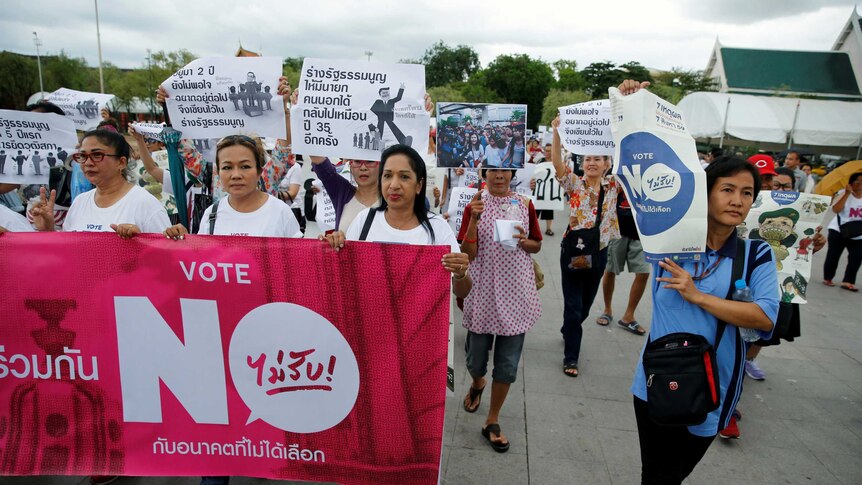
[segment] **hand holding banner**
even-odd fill
[[[168,94],[167,107],[173,127],[183,133],[186,138],[208,139],[243,133],[264,137],[286,138],[285,116],[283,98],[277,94],[279,78],[282,74],[281,58],[276,57],[211,57],[194,60],[161,83]]]

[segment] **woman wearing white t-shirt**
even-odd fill
[[[160,233],[170,226],[168,215],[160,202],[144,189],[129,182],[127,178],[127,166],[130,154],[130,147],[123,136],[113,131],[103,130],[94,130],[84,134],[81,143],[80,150],[71,157],[80,165],[86,179],[96,187],[76,197],[69,209],[63,225],[63,231],[104,232],[116,231],[122,238],[129,238],[140,233]],[[36,228],[41,231],[54,231],[53,209],[56,194],[53,189],[47,198],[44,186],[40,191],[40,200],[30,211]]]
[[[848,252],[847,265],[841,288],[855,292],[858,291],[855,282],[858,271],[862,263],[862,235],[847,237],[841,233],[842,226],[847,225],[847,229],[860,225],[862,220],[862,171],[850,175],[848,185],[844,191],[836,194],[832,208],[835,215],[828,226],[828,248],[823,270],[825,286],[834,286],[833,279],[837,271],[839,260],[845,248]]]
[[[299,224],[289,206],[276,198],[258,189],[258,184],[265,161],[265,150],[260,141],[244,135],[231,135],[220,140],[216,149],[216,162],[221,188],[227,195],[208,208],[203,214],[198,234],[273,237],[303,237]],[[174,239],[180,239],[188,232],[184,226],[177,224],[164,231],[165,236]]]
[[[466,297],[473,284],[467,272],[469,261],[467,255],[461,252],[460,247],[449,224],[440,217],[428,212],[425,205],[425,186],[427,179],[425,164],[421,156],[411,147],[404,145],[394,145],[383,152],[380,167],[378,189],[381,199],[380,207],[367,209],[360,212],[351,224],[346,233],[339,231],[320,237],[328,242],[332,248],[337,250],[343,247],[346,240],[355,240],[422,245],[445,245],[450,247],[452,252],[444,255],[442,261],[443,267],[453,275],[453,291],[457,297]]]
[[[278,198],[282,200],[288,205],[298,221],[301,231],[304,235],[306,228],[306,219],[303,213],[303,197],[304,191],[302,188],[302,165],[291,157],[292,164],[279,185]]]
[[[7,232],[31,232],[35,230],[33,228],[25,217],[15,212],[3,205],[0,205],[0,234]]]

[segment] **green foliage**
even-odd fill
[[[540,123],[538,124],[546,125],[550,125],[551,121],[557,116],[559,107],[567,106],[573,104],[589,101],[591,98],[585,91],[568,91],[557,89],[552,89],[544,100]]]
[[[89,69],[84,58],[73,58],[66,55],[62,50],[58,56],[48,56],[42,58],[44,83],[45,91],[51,92],[63,87],[75,90],[95,92],[99,92],[99,81],[97,69]]]
[[[290,86],[294,89],[299,88],[299,82],[301,74],[302,65],[304,61],[304,57],[287,57],[283,62],[283,74],[288,80]]]
[[[436,103],[441,102],[462,102],[466,101],[464,94],[457,88],[451,84],[448,85],[428,88],[427,91],[435,105],[434,110],[434,115],[436,115]]]
[[[485,77],[484,81],[487,87],[500,95],[505,103],[528,104],[528,115],[527,124],[531,127],[536,127],[541,116],[543,102],[554,82],[553,74],[549,65],[541,60],[531,58],[525,54],[518,55],[500,55],[484,71]]]
[[[3,51],[0,55],[0,86],[4,86],[0,93],[0,109],[12,109],[19,110],[25,107],[27,99],[39,89],[38,75],[36,61],[14,53]]]
[[[655,78],[656,84],[661,84],[667,86],[671,86],[680,90],[684,95],[692,92],[705,91],[717,91],[717,82],[713,79],[709,77],[702,70],[685,70],[679,67],[675,67],[668,71],[659,73]]]
[[[649,71],[643,66],[637,62],[632,61],[618,66],[608,60],[604,62],[596,62],[591,64],[581,71],[585,84],[585,91],[594,99],[603,99],[607,98],[607,91],[609,87],[615,87],[626,79],[634,79],[640,81],[653,81]]]
[[[577,62],[573,60],[561,60],[553,62],[552,66],[556,75],[557,80],[554,88],[565,91],[578,91],[585,89],[585,82],[581,73],[577,71]]]
[[[460,89],[466,101],[473,103],[500,103],[504,102],[503,97],[487,85],[486,74],[486,70],[480,70],[473,74],[470,78]],[[453,84],[454,87],[459,84]]]
[[[479,70],[480,66],[478,55],[470,46],[460,45],[454,48],[450,47],[441,40],[426,50],[420,61],[426,66],[426,85],[430,87],[441,86],[455,82],[464,82],[474,73]]]

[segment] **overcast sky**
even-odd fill
[[[468,2],[448,0],[426,1],[269,0],[243,1],[221,0],[100,0],[99,7],[103,60],[128,68],[144,65],[147,51],[187,49],[199,56],[232,56],[240,41],[245,48],[279,57],[365,58],[365,51],[373,51],[373,60],[384,62],[421,57],[426,48],[441,39],[450,45],[466,44],[478,51],[483,67],[500,54],[524,53],[547,60],[575,59],[581,68],[592,62],[607,60],[620,63],[634,60],[650,68],[667,69],[678,66],[689,69],[704,69],[717,36],[723,45],[735,47],[818,50],[830,50],[853,9],[854,0],[709,0],[597,1],[535,0],[518,2],[506,0]],[[98,65],[94,0],[4,0],[4,14],[0,22],[0,50],[34,54],[33,31],[38,33],[44,53],[64,52]]]

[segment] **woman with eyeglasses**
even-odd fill
[[[63,231],[107,232],[113,230],[125,239],[140,233],[160,233],[170,226],[168,215],[161,203],[143,188],[128,182],[128,161],[130,154],[130,147],[123,136],[113,131],[103,130],[94,130],[83,134],[80,150],[72,157],[80,166],[86,178],[95,188],[81,194],[74,199],[68,211],[63,227]],[[40,200],[30,211],[36,228],[41,231],[54,231],[53,211],[57,191],[51,190],[50,196],[46,196],[46,190],[43,186],[40,190]]]
[[[298,222],[290,207],[277,198],[259,189],[259,181],[266,160],[264,148],[260,140],[243,135],[231,135],[220,140],[216,148],[216,164],[221,188],[227,195],[205,210],[198,234],[273,237],[303,237]],[[164,231],[165,236],[174,239],[180,239],[188,232],[183,225],[177,224]]]

